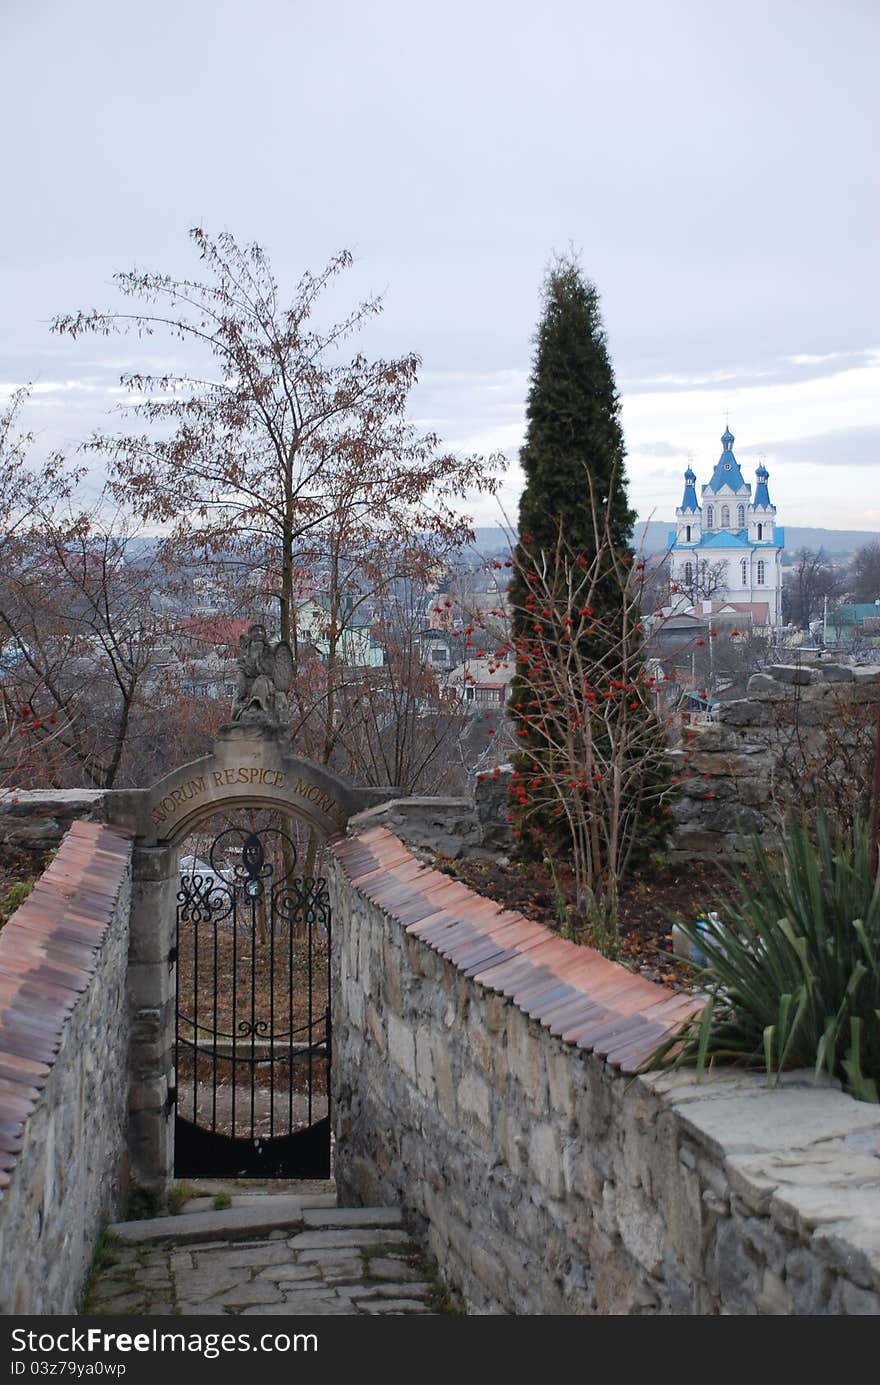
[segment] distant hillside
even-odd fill
[[[880,538],[877,532],[840,530],[802,527],[785,525],[786,550],[789,554],[801,548],[822,549],[830,557],[847,558],[858,549]],[[634,536],[635,546],[650,554],[662,552],[667,548],[669,531],[674,527],[674,522],[652,520],[637,523]],[[508,547],[505,531],[498,527],[476,528],[474,548],[481,554],[493,554]]]
[[[878,540],[880,534],[873,531],[853,531],[800,527],[785,525],[786,551],[790,555],[800,548],[821,549],[830,557],[847,558],[864,545]],[[674,522],[652,520],[637,523],[634,535],[635,546],[648,554],[661,553],[666,549],[670,530],[674,527]],[[499,526],[475,528],[475,543],[464,551],[462,557],[469,563],[474,561],[474,554],[491,556],[508,550],[507,532]],[[127,557],[129,561],[137,561],[151,554],[158,542],[155,536],[134,537],[128,542]]]
[[[785,525],[786,552],[791,553],[802,548],[814,550],[822,549],[829,557],[848,557],[860,548],[879,539],[878,532],[838,530]],[[662,552],[667,548],[669,531],[674,528],[674,522],[655,521],[637,523],[635,533],[636,545],[648,553]]]

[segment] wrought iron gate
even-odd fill
[[[273,828],[254,832],[233,827],[216,836],[209,853],[210,867],[181,875],[177,914],[177,967],[175,1173],[179,1176],[328,1177],[330,1169],[329,1099],[331,1039],[329,988],[330,910],[325,879],[296,875],[296,847],[288,835]]]

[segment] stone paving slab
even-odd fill
[[[442,1311],[438,1292],[422,1253],[404,1229],[399,1208],[302,1208],[294,1195],[251,1196],[248,1207],[239,1206],[219,1212],[201,1211],[148,1221],[116,1224],[108,1241],[109,1262],[92,1281],[84,1312],[92,1314],[155,1315],[331,1315],[435,1313]],[[277,1238],[277,1220],[293,1216],[295,1202],[298,1233]]]
[[[315,1250],[350,1247],[371,1247],[375,1246],[407,1243],[409,1238],[406,1232],[400,1229],[351,1226],[345,1229],[333,1229],[302,1232],[291,1238],[288,1243],[293,1250]]]

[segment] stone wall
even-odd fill
[[[331,884],[334,907],[333,981],[337,1176],[340,1198],[349,1204],[400,1203],[425,1232],[444,1277],[478,1315],[880,1313],[880,1110],[793,1073],[772,1089],[759,1075],[728,1073],[698,1084],[692,1074],[629,1076],[688,1003],[510,914],[417,862],[391,834],[375,829],[337,845]]]
[[[105,821],[108,792],[104,790],[70,789],[66,790],[26,790],[2,789],[0,793],[0,845],[25,850],[44,851],[58,845],[74,821]]]
[[[750,836],[758,834],[773,845],[787,803],[802,807],[825,794],[833,806],[835,780],[841,800],[850,802],[855,778],[868,785],[875,737],[874,709],[880,706],[880,666],[849,667],[821,661],[813,665],[773,666],[749,679],[747,698],[719,704],[716,723],[690,728],[684,748],[672,753],[681,793],[673,808],[675,826],[671,844],[674,859],[706,858],[747,852]],[[844,753],[835,757],[835,746]]]
[[[380,826],[392,832],[417,854],[429,857],[441,856],[453,860],[476,859],[496,859],[507,854],[513,847],[512,826],[507,819],[509,811],[508,796],[511,768],[506,766],[488,773],[475,776],[470,795],[463,797],[422,797],[396,798],[361,813],[352,819],[353,830],[361,831]]]
[[[125,1148],[128,1100],[128,1017],[126,983],[131,870],[129,841],[108,827],[77,822],[66,837],[54,861],[0,933],[0,974],[4,979],[0,1017],[0,1314],[68,1314],[77,1311],[99,1231],[122,1211],[127,1177]]]

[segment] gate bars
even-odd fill
[[[210,870],[181,875],[177,914],[177,951],[175,1173],[179,1176],[328,1177],[330,1170],[329,1100],[331,1032],[329,988],[330,907],[325,878],[296,875],[296,846],[287,834],[273,827],[257,831],[234,827],[219,833],[209,851]]]

